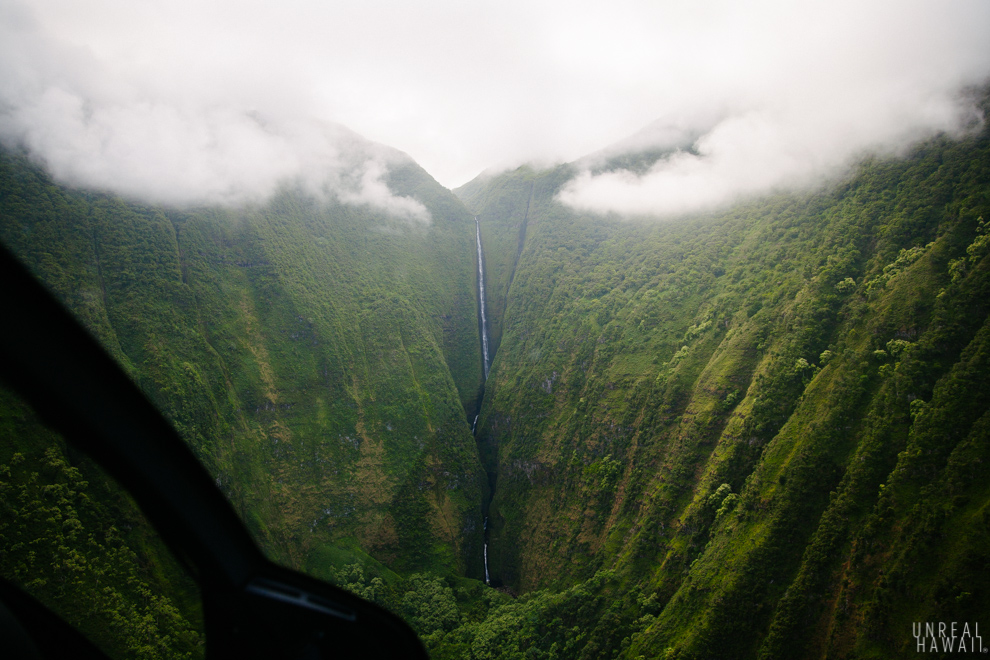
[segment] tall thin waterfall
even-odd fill
[[[480,311],[481,333],[484,374],[485,381],[489,375],[490,363],[489,342],[487,325],[485,291],[483,255],[480,232],[480,222],[475,215],[478,262],[478,276]],[[490,585],[490,579],[488,561],[488,535],[487,530],[488,518],[484,517],[484,543],[483,547],[484,557],[485,583]],[[478,420],[477,414],[472,427],[472,433],[475,433]]]
[[[483,357],[484,377],[487,381],[490,365],[489,343],[486,314],[485,289],[484,277],[483,256],[480,233],[480,223],[476,215],[476,230],[478,261],[478,275],[480,307],[481,333]]]

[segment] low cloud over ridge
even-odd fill
[[[23,146],[59,180],[76,186],[105,190],[150,202],[177,205],[206,204],[234,204],[265,201],[281,185],[299,185],[314,195],[335,197],[344,203],[372,206],[404,219],[429,222],[429,212],[417,200],[392,194],[383,180],[390,166],[411,162],[403,153],[368,141],[339,125],[273,109],[257,110],[245,104],[218,104],[194,95],[176,98],[162,93],[161,89],[113,76],[86,50],[61,44],[42,33],[30,14],[16,5],[0,5],[0,138],[9,146]]]
[[[597,176],[591,167],[566,190],[562,199],[580,208],[666,215],[709,207],[770,190],[808,184],[840,171],[862,153],[895,151],[935,131],[964,132],[975,116],[959,92],[990,77],[990,4],[985,0],[811,0],[807,2],[704,0],[614,0],[608,4],[569,0],[533,0],[328,3],[317,0],[136,2],[123,0],[0,0],[0,136],[26,144],[63,179],[167,201],[259,199],[285,178],[328,179],[335,193],[414,217],[423,213],[410,199],[389,194],[381,176],[397,153],[381,147],[366,154],[341,126],[407,153],[443,184],[454,188],[489,168],[571,162],[633,134],[614,149],[630,151],[667,145],[683,150],[644,174],[617,173]]]
[[[896,153],[936,132],[957,137],[982,125],[983,116],[965,87],[987,84],[990,73],[990,40],[986,40],[986,26],[990,25],[990,4],[906,2],[900,3],[835,4],[831,9],[802,9],[757,15],[779,31],[797,31],[788,38],[755,44],[745,34],[748,8],[739,7],[737,31],[715,34],[718,50],[735,77],[723,90],[709,89],[709,104],[703,112],[672,105],[669,114],[631,138],[579,163],[583,168],[558,196],[563,203],[582,210],[627,215],[671,216],[724,206],[746,197],[814,185],[842,173],[864,155]],[[670,150],[644,173],[625,170],[599,171],[603,159],[622,153],[636,153],[652,149]],[[691,103],[706,97],[700,93]]]

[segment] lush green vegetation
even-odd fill
[[[646,224],[577,214],[554,200],[573,170],[569,165],[538,173],[523,168],[458,190],[489,236],[513,235],[520,209],[527,209],[525,246],[494,238],[486,244],[488,262],[508,269],[501,342],[486,389],[478,435],[485,467],[498,478],[490,512],[492,577],[518,593],[608,593],[601,576],[606,569],[616,596],[561,618],[561,627],[578,626],[583,639],[564,653],[546,637],[507,627],[500,657],[890,657],[912,651],[911,621],[985,621],[990,611],[988,536],[988,334],[990,145],[986,132],[957,142],[941,137],[918,147],[908,158],[865,161],[849,179],[818,192],[774,196],[702,216]]]
[[[939,136],[900,159],[872,159],[826,189],[747,201],[722,211],[653,223],[579,214],[554,199],[576,168],[523,169],[473,181],[452,196],[411,163],[390,173],[391,190],[421,199],[434,219],[426,226],[285,189],[265,206],[237,209],[158,209],[57,186],[19,155],[0,160],[0,240],[13,248],[111,351],[183,434],[271,556],[356,592],[408,618],[436,658],[897,657],[913,652],[912,621],[990,621],[990,416],[990,135],[985,132],[956,141]],[[135,627],[155,606],[171,613],[152,638],[169,640],[173,654],[196,653],[196,613],[189,594],[145,532],[106,536],[107,521],[134,515],[108,485],[86,499],[93,512],[71,503],[101,483],[13,402],[6,402],[1,482],[38,505],[8,506],[0,525],[3,571],[56,601],[61,558],[88,537],[105,550],[139,558],[113,572],[114,606]],[[481,389],[473,217],[482,225],[495,362],[485,388],[476,446],[466,421]],[[68,539],[51,554],[30,559],[12,533],[30,527],[43,537]],[[481,585],[482,510],[489,512],[491,574],[500,591]],[[94,558],[70,589],[87,589],[105,569]],[[608,165],[638,168],[663,154],[640,154]],[[122,640],[121,654],[153,648]],[[43,520],[57,491],[60,512]],[[111,619],[90,625],[110,636]]]
[[[148,659],[203,657],[202,614],[196,583],[173,561],[133,503],[114,482],[89,461],[68,451],[60,438],[42,427],[31,410],[6,392],[0,393],[0,576],[25,586],[32,594],[85,633],[111,656]]]
[[[461,203],[412,163],[392,169],[388,183],[396,194],[414,195],[431,211],[431,223],[398,219],[366,207],[349,206],[286,189],[263,206],[234,209],[154,209],[102,194],[60,188],[23,156],[7,152],[0,161],[0,238],[84,321],[187,440],[269,555],[281,562],[319,574],[362,557],[405,575],[428,569],[437,573],[482,574],[482,472],[464,409],[476,402],[481,382],[480,343],[476,320],[475,223]],[[13,432],[4,441],[8,460],[20,435]],[[37,440],[30,450],[39,456],[52,442]]]

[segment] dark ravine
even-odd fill
[[[527,199],[526,206],[522,221],[520,225],[518,237],[518,243],[508,280],[507,292],[511,288],[518,266],[519,260],[525,245],[527,228],[536,184],[534,180],[530,186],[529,195]]]

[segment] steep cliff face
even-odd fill
[[[394,168],[386,180],[395,194],[417,198],[430,211],[431,222],[398,218],[366,206],[347,205],[288,188],[262,206],[179,210],[146,207],[106,195],[70,190],[54,184],[20,155],[5,153],[0,164],[0,240],[23,259],[109,349],[185,437],[268,552],[281,561],[319,573],[350,556],[367,557],[404,571],[429,568],[481,574],[481,501],[482,474],[462,404],[473,400],[481,381],[474,254],[475,222],[460,202],[411,162]]]
[[[517,235],[518,209],[528,208],[523,249],[504,239],[487,242],[489,264],[507,264],[519,254],[505,297],[500,344],[488,383],[477,434],[486,468],[498,477],[490,512],[489,561],[493,578],[519,592],[576,585],[605,569],[593,582],[595,593],[614,596],[595,606],[607,625],[590,618],[582,646],[587,657],[660,657],[668,649],[695,655],[784,657],[902,652],[914,643],[910,621],[978,619],[990,612],[986,565],[988,554],[988,344],[990,144],[985,133],[959,142],[936,138],[903,159],[866,161],[850,178],[821,192],[778,196],[690,219],[635,223],[581,215],[554,201],[571,168],[508,173],[458,191],[492,237]]]

